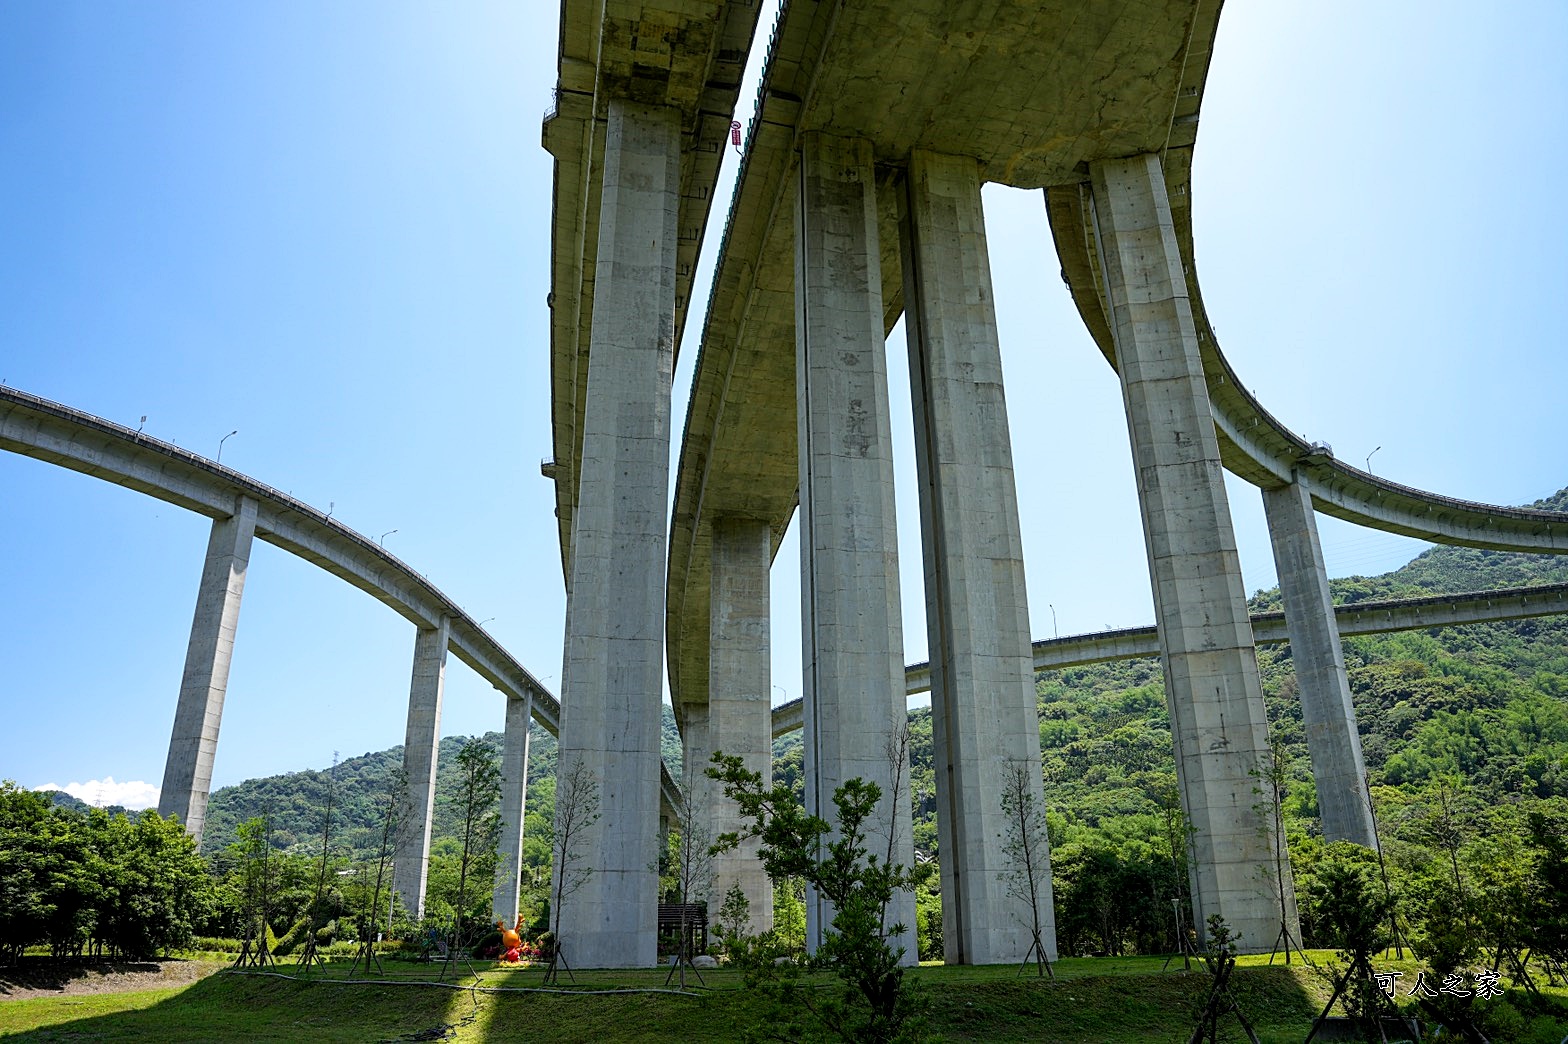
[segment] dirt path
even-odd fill
[[[228,966],[226,962],[172,960],[140,962],[111,962],[84,964],[25,960],[19,968],[0,968],[0,1001],[42,997],[115,993],[176,987],[189,984]]]

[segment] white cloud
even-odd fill
[[[65,785],[50,783],[33,788],[38,791],[61,790],[74,797],[96,807],[119,805],[132,810],[157,807],[160,792],[159,787],[143,781],[116,782],[112,776],[107,776],[102,780],[90,780],[84,783],[73,782]]]

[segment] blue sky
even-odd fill
[[[558,679],[564,602],[550,488],[537,466],[549,453],[546,307],[551,170],[538,130],[555,79],[555,3],[102,4],[11,0],[0,19],[0,380],[43,395],[212,455],[227,432],[223,462],[326,509],[425,572],[554,689]],[[1197,261],[1221,343],[1240,374],[1284,423],[1399,481],[1481,501],[1526,502],[1568,485],[1560,399],[1567,383],[1562,142],[1568,141],[1568,9],[1554,3],[1508,5],[1505,18],[1454,3],[1285,3],[1227,6],[1206,94],[1194,178]],[[0,704],[6,713],[0,775],[25,784],[160,781],[208,522],[158,501],[29,459],[0,453]],[[1059,279],[1039,194],[988,188],[986,199],[1036,635],[1151,622],[1152,611],[1117,383],[1081,327]],[[248,579],[216,770],[218,785],[401,743],[414,631],[389,609],[283,552],[258,542]],[[902,331],[891,340],[907,659],[923,659],[925,643]],[[775,564],[775,698],[799,696],[798,552],[791,536]],[[1321,520],[1331,572],[1374,574],[1402,563],[1422,545]],[[449,665],[445,733],[500,728],[500,697],[455,660]],[[1230,484],[1248,590],[1275,583],[1258,495]],[[682,418],[696,341],[689,336],[676,377],[674,416]]]

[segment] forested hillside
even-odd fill
[[[1559,830],[1568,830],[1568,617],[1550,618],[1353,638],[1345,642],[1346,663],[1370,777],[1394,873],[1433,894],[1421,881],[1443,853],[1432,841],[1434,817],[1450,819],[1460,870],[1480,873],[1519,851],[1530,811],[1544,811]],[[1063,952],[1161,952],[1172,944],[1171,900],[1184,894],[1185,872],[1180,856],[1182,829],[1163,679],[1157,658],[1046,672],[1037,676],[1043,765],[1052,837],[1058,932]],[[1393,573],[1332,581],[1336,604],[1568,581],[1568,556],[1516,554],[1436,546]],[[1299,892],[1305,897],[1323,847],[1289,645],[1259,648],[1258,658],[1271,727],[1287,778],[1283,808]],[[917,849],[936,856],[930,714],[926,709],[912,714]],[[939,954],[939,912],[933,879],[920,895],[921,951],[926,957]],[[793,783],[800,775],[799,735],[775,743],[776,770]],[[1249,602],[1254,612],[1281,609],[1279,590],[1259,591]],[[1530,506],[1568,512],[1568,489]],[[1303,901],[1304,929],[1314,928],[1314,904]]]
[[[204,854],[219,852],[237,839],[236,828],[248,818],[270,813],[275,847],[297,854],[319,854],[322,812],[329,780],[334,784],[334,844],[343,854],[368,859],[379,842],[379,814],[377,807],[402,764],[402,745],[342,759],[335,768],[311,769],[247,781],[214,791],[209,805],[202,846]],[[468,737],[447,735],[439,742],[434,837],[447,837],[456,834],[456,754]],[[536,723],[531,727],[529,768],[530,804],[551,797],[556,760],[556,739]],[[662,744],[664,756],[672,771],[678,771],[680,756],[679,738],[669,707],[664,708]],[[481,737],[499,754],[503,737],[497,731]]]
[[[1352,638],[1344,642],[1347,669],[1387,854],[1412,889],[1434,892],[1422,883],[1444,852],[1434,822],[1447,817],[1461,873],[1484,874],[1494,861],[1517,853],[1530,810],[1544,810],[1561,828],[1568,823],[1568,618],[1551,618]],[[1037,680],[1047,797],[1051,807],[1060,935],[1065,950],[1118,952],[1168,948],[1172,930],[1169,903],[1181,886],[1169,845],[1176,782],[1159,661],[1147,659],[1042,674]],[[1568,581],[1568,558],[1437,547],[1387,575],[1338,579],[1332,585],[1336,603]],[[1271,727],[1288,780],[1283,806],[1299,894],[1306,897],[1322,844],[1290,648],[1260,647],[1258,657]],[[1278,589],[1260,592],[1251,600],[1254,611],[1280,608]],[[1537,506],[1568,510],[1568,497],[1561,493]],[[1313,905],[1303,901],[1304,931],[1313,930]]]
[[[1545,619],[1353,638],[1345,642],[1346,661],[1391,871],[1410,888],[1438,895],[1432,876],[1449,864],[1460,877],[1486,878],[1525,844],[1527,815],[1539,811],[1556,830],[1568,821],[1568,618]],[[1144,952],[1170,949],[1173,927],[1170,902],[1183,896],[1182,831],[1163,683],[1158,661],[1153,658],[1043,673],[1037,678],[1044,771],[1053,845],[1059,938],[1064,952]],[[1524,555],[1437,546],[1391,574],[1334,580],[1336,603],[1568,581],[1568,556]],[[1323,850],[1289,646],[1260,648],[1258,657],[1272,729],[1287,779],[1283,807],[1306,932],[1314,931],[1314,906],[1308,894]],[[204,850],[216,853],[233,841],[236,825],[270,807],[276,845],[301,854],[316,852],[328,770],[315,770],[256,780],[216,792],[210,808]],[[335,769],[341,855],[363,858],[375,848],[376,804],[401,760],[401,747],[345,759]],[[548,874],[546,835],[553,806],[554,740],[536,727],[532,739],[525,881]],[[923,858],[936,856],[930,712],[912,714],[917,847]],[[452,835],[452,766],[461,736],[442,740],[436,819],[437,838]],[[920,925],[923,954],[940,952],[940,924],[934,877],[922,888]],[[799,786],[801,749],[798,734],[775,743],[776,776]],[[678,773],[679,745],[667,707],[663,747],[672,770]],[[1274,589],[1251,598],[1254,611],[1280,608]],[[1568,511],[1568,489],[1533,506]]]

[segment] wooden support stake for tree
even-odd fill
[[[1260,1044],[1259,1039],[1229,990],[1228,983],[1235,966],[1235,953],[1229,927],[1217,913],[1208,919],[1210,950],[1200,956],[1212,979],[1209,995],[1187,1044],[1200,1044],[1204,1041],[1219,1044],[1219,1020],[1226,1015],[1234,1015],[1246,1033],[1251,1044]]]

